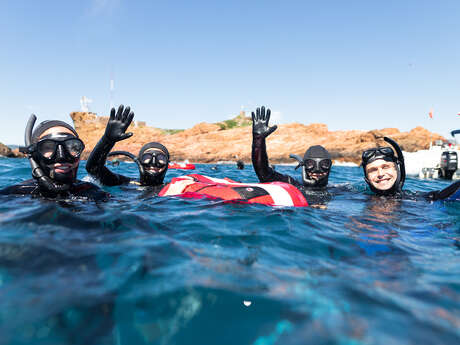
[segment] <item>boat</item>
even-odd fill
[[[454,141],[445,142],[441,140],[436,140],[433,145],[430,142],[430,148],[427,152],[427,156],[434,157],[429,164],[425,164],[419,171],[419,178],[424,179],[431,178],[436,179],[438,178],[450,180],[455,180],[460,179],[460,170],[458,164],[458,158],[460,153],[460,149],[456,139],[456,135],[460,134],[460,130],[454,130],[450,133],[454,139]]]

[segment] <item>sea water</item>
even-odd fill
[[[62,201],[58,202],[14,196],[0,196],[0,344],[214,344],[218,345],[325,344],[460,344],[460,204],[455,202],[434,202],[374,198],[367,190],[359,167],[332,167],[330,183],[338,187],[326,209],[274,207],[260,205],[230,204],[215,200],[154,196],[142,189],[120,187],[106,188],[113,197],[107,202]],[[168,170],[167,180],[190,172],[240,181],[258,182],[251,165],[238,171],[234,165],[198,165],[195,171]],[[28,160],[1,158],[0,163],[0,188],[31,178]],[[440,189],[450,184],[445,181],[431,181],[408,178],[404,189],[415,191]],[[135,177],[138,173],[135,165],[122,162],[119,167],[111,167],[115,172]],[[301,177],[293,166],[276,166],[277,171]],[[86,176],[83,161],[78,177]]]

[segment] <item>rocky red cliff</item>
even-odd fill
[[[408,132],[401,132],[395,128],[387,128],[379,130],[363,131],[356,130],[346,131],[329,131],[325,124],[312,124],[306,125],[295,123],[278,125],[278,129],[267,139],[267,148],[270,159],[272,163],[293,162],[289,157],[290,153],[302,155],[309,146],[319,144],[328,149],[334,160],[359,163],[362,151],[368,148],[386,144],[381,138],[385,136],[389,136],[397,141],[404,151],[411,152],[428,148],[430,140],[445,139],[440,135],[432,133],[421,127],[417,127]],[[131,138],[116,144],[114,150],[125,150],[136,154],[144,143],[151,141],[158,141],[167,146],[173,160],[179,161],[187,159],[192,162],[211,163],[241,159],[247,162],[251,162],[251,145],[252,141],[250,119],[246,118],[241,114],[235,119],[238,125],[234,128],[227,129],[221,124],[200,123],[189,129],[172,134],[160,129],[149,127],[143,122],[133,122],[128,130],[134,133]],[[72,112],[70,115],[79,134],[86,146],[84,158],[85,159],[104,132],[108,117],[98,116],[92,113]]]

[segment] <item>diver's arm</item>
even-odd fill
[[[105,165],[106,160],[108,154],[113,147],[115,143],[109,141],[103,136],[96,145],[90,155],[87,161],[86,168],[87,172],[92,176],[98,180],[99,180],[101,184],[109,186],[114,186],[129,182],[129,178],[122,175],[116,174],[110,171]]]
[[[272,174],[273,170],[269,166],[266,148],[265,138],[278,128],[277,126],[269,127],[268,124],[271,112],[269,108],[265,113],[265,107],[256,108],[256,114],[252,111],[252,133],[253,137],[252,150],[252,161],[254,169],[258,177],[260,182],[271,182],[269,178]]]
[[[430,200],[434,201],[439,200],[445,200],[457,193],[459,194],[459,199],[460,197],[460,181],[456,181],[447,187],[442,190],[438,191],[432,191],[426,194],[425,197]]]
[[[260,182],[267,182],[268,176],[270,176],[272,170],[269,166],[268,161],[268,155],[267,157],[265,138],[257,138],[253,136],[252,151],[252,161],[254,170],[258,177]]]
[[[266,147],[266,137],[276,130],[277,126],[275,125],[271,127],[268,126],[271,112],[268,108],[265,112],[265,107],[256,108],[256,113],[252,112],[253,129],[252,134],[253,134],[252,151],[252,161],[254,169],[258,177],[260,182],[268,182],[279,181],[289,183],[297,186],[299,183],[294,179],[287,175],[280,174],[272,169],[269,165]]]
[[[269,166],[267,153],[266,148],[265,138],[259,138],[253,137],[252,150],[252,161],[254,169],[258,177],[260,182],[272,182],[277,181],[289,183],[294,185],[297,187],[302,185],[289,175],[284,175],[277,172]]]
[[[130,178],[111,172],[105,165],[107,157],[110,151],[114,146],[116,142],[126,139],[132,136],[132,133],[125,133],[133,118],[134,114],[129,107],[123,110],[123,105],[120,105],[115,115],[115,108],[112,108],[109,120],[104,134],[94,148],[89,157],[86,165],[86,169],[90,175],[99,180],[103,185],[112,186],[128,183]]]

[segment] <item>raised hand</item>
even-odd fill
[[[260,108],[256,108],[256,113],[252,112],[253,130],[253,137],[265,138],[277,129],[277,125],[270,127],[268,125],[270,118],[271,113],[270,109],[265,110],[264,105]]]
[[[124,140],[132,136],[133,132],[125,133],[126,129],[128,128],[131,123],[134,116],[134,113],[131,111],[129,106],[125,108],[123,105],[120,105],[116,113],[114,108],[111,109],[110,117],[106,127],[105,134],[104,134],[107,139],[113,142]]]

